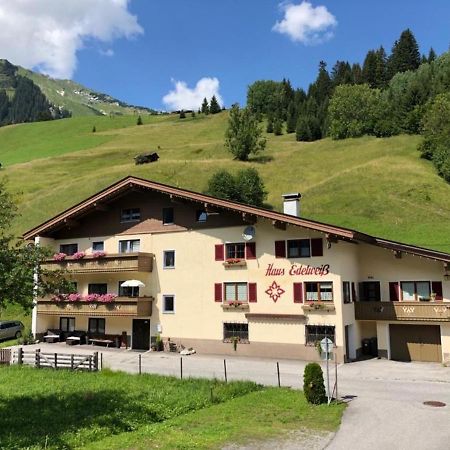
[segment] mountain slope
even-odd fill
[[[420,137],[403,135],[385,139],[369,137],[339,141],[326,139],[312,143],[296,142],[293,135],[267,135],[268,145],[264,154],[247,163],[234,161],[223,145],[227,112],[211,116],[199,116],[182,120],[175,116],[144,117],[144,125],[137,127],[131,117],[83,117],[0,128],[0,141],[8,144],[0,147],[0,162],[8,162],[0,177],[6,177],[10,190],[15,193],[22,216],[15,226],[18,233],[26,230],[123,177],[130,174],[194,190],[203,191],[210,176],[221,167],[234,172],[243,167],[254,166],[264,179],[269,194],[267,202],[277,209],[281,209],[281,193],[302,191],[302,216],[356,229],[375,235],[450,252],[450,185],[437,176],[431,164],[421,158],[416,149]],[[151,150],[159,152],[160,160],[156,163],[135,167],[133,157],[138,153]],[[95,119],[97,133],[90,133]]]

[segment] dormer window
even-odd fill
[[[141,217],[141,215],[140,208],[127,208],[121,210],[121,221],[122,223],[129,222],[135,222],[140,221]]]
[[[174,208],[170,207],[166,208],[163,208],[162,212],[163,220],[163,224],[165,225],[174,224]]]

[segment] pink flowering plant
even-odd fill
[[[112,303],[116,299],[117,295],[108,293],[109,294],[104,294],[99,296],[98,301],[100,303]]]
[[[65,253],[61,252],[57,253],[56,252],[53,256],[53,260],[58,261],[63,261],[68,256]]]
[[[67,300],[70,302],[79,302],[83,299],[82,298],[81,294],[77,293],[72,293],[67,295]]]
[[[51,301],[58,303],[62,302],[66,300],[66,294],[55,294],[51,297]]]
[[[100,296],[99,294],[95,293],[91,294],[89,294],[84,297],[84,301],[89,302],[87,303],[97,302]]]
[[[98,258],[102,258],[106,256],[106,252],[102,251],[96,251],[92,253],[92,257],[97,259]]]
[[[79,252],[77,252],[72,255],[72,259],[77,260],[83,259],[86,255],[85,252],[81,251]]]

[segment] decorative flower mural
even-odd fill
[[[274,302],[277,302],[281,295],[285,293],[285,292],[284,288],[283,290],[280,285],[278,285],[276,281],[273,281],[273,282],[266,291],[265,291]]]

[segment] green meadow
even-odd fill
[[[285,388],[266,388],[251,382],[234,382],[226,384],[217,380],[195,379],[182,380],[154,375],[133,375],[105,370],[97,373],[83,373],[14,366],[0,369],[0,447],[5,450],[24,448],[31,450],[46,449],[149,449],[217,449],[230,442],[244,444],[278,436],[291,430],[304,429],[311,433],[336,430],[340,423],[345,405],[339,404],[314,406],[306,403],[302,392]]]
[[[227,122],[227,112],[211,116],[188,117],[183,120],[174,115],[143,117],[144,125],[136,126],[136,116],[104,117],[79,117],[57,121],[26,124],[0,128],[0,161],[4,167],[0,173],[18,203],[21,215],[13,230],[20,234],[125,176],[133,175],[193,190],[204,191],[211,175],[220,168],[233,172],[248,166],[257,168],[265,183],[268,194],[267,202],[272,208],[281,209],[281,193],[299,191],[303,194],[301,212],[304,217],[356,229],[370,234],[439,250],[450,252],[450,185],[437,175],[431,163],[422,159],[416,149],[421,137],[404,135],[383,139],[368,137],[338,141],[327,139],[311,143],[296,142],[294,135],[267,135],[267,150],[246,163],[233,160],[224,146],[224,134]],[[133,158],[137,153],[156,150],[161,157],[157,163],[135,166]],[[92,133],[94,124],[97,131]]]

